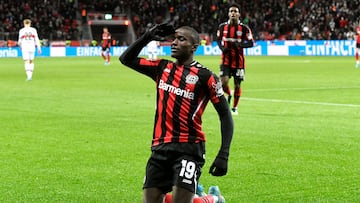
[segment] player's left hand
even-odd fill
[[[211,166],[210,169],[209,173],[213,175],[214,176],[223,176],[227,174],[228,162],[228,158],[226,157],[220,156],[218,154]]]
[[[150,28],[149,32],[150,32],[152,38],[156,40],[161,41],[165,40],[165,37],[175,33],[175,29],[174,28],[171,24],[167,23],[161,23],[163,24],[158,24],[151,28]]]

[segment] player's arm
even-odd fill
[[[229,107],[229,105],[226,98],[225,98],[221,83],[216,75],[212,74],[208,80],[207,85],[208,83],[209,93],[210,99],[214,106],[218,114],[220,120],[221,136],[221,146],[219,151],[215,159],[210,168],[210,173],[215,176],[221,176],[226,175],[227,171],[229,153],[230,149],[230,145],[232,140],[234,128],[233,119]]]
[[[21,32],[20,30],[18,37],[18,43],[17,43],[20,48],[21,48],[22,43],[22,39]]]
[[[232,140],[234,127],[233,120],[229,107],[227,100],[223,94],[220,98],[220,102],[214,104],[214,106],[219,116],[221,125],[221,146],[219,151],[215,159],[210,168],[210,173],[215,176],[221,176],[226,175],[227,171],[229,154],[231,142]]]
[[[172,34],[176,32],[175,31],[174,29],[171,25],[167,24],[160,24],[155,26],[149,30],[137,40],[127,48],[119,58],[120,61],[125,65],[139,72],[149,75],[153,74],[151,73],[146,71],[150,71],[152,72],[155,70],[146,70],[142,68],[144,67],[139,66],[141,58],[139,57],[138,56],[141,51],[150,41],[159,39]]]
[[[145,47],[151,40],[151,34],[148,32],[146,32],[146,33],[128,47],[119,58],[120,62],[125,65],[130,67],[131,68],[136,69],[138,64],[139,64],[140,57],[138,57],[138,56],[144,46]]]
[[[41,54],[41,44],[36,30],[35,35],[35,41],[37,48],[39,54]]]
[[[244,39],[239,43],[238,44],[239,47],[244,48],[249,48],[254,46],[254,41],[253,36],[251,30],[247,25],[243,25],[243,27],[247,30],[243,33],[246,35],[242,38]]]
[[[218,29],[217,32],[217,36],[216,41],[218,45],[218,46],[223,53],[225,50],[225,48],[222,42],[223,32],[223,26],[224,28],[223,24],[221,24]]]

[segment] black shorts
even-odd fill
[[[229,76],[229,78],[233,77],[238,80],[243,81],[245,80],[245,68],[230,68],[229,66],[221,65],[220,68],[220,72],[219,76],[221,77],[225,76]]]
[[[360,48],[360,43],[356,43],[356,48]]]
[[[109,51],[111,49],[109,47],[105,46],[106,47],[102,47],[102,51]]]
[[[194,193],[199,179],[200,177],[202,168],[205,162],[205,143],[192,144],[184,143],[173,143],[169,144],[164,144],[153,150],[146,167],[146,175],[144,179],[144,183],[143,188],[159,188],[165,194],[171,191],[173,186],[176,186],[187,190]]]

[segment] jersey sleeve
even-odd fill
[[[210,100],[213,104],[219,103],[220,101],[220,97],[224,95],[223,88],[222,90],[222,85],[219,79],[215,74],[211,73],[211,74],[208,80],[207,84],[209,92]]]
[[[217,30],[216,36],[217,36],[216,40],[219,47],[223,52],[224,48],[224,45],[222,41],[223,34],[224,24],[223,22],[222,24],[220,24]]]
[[[154,60],[148,60],[144,58],[137,58],[129,67],[140,73],[141,73],[149,77],[155,81],[162,70],[166,65],[169,61],[164,59]]]
[[[254,41],[252,32],[249,26],[248,26],[244,24],[243,23],[243,28],[244,26],[245,30],[246,35],[244,40],[250,41]]]
[[[41,47],[41,46],[38,34],[36,29],[34,29],[35,41],[37,48],[40,49]]]

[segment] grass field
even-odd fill
[[[143,179],[146,161],[149,156],[153,121],[155,94],[154,83],[148,78],[122,66],[114,56],[111,66],[104,66],[101,57],[68,58],[37,58],[33,80],[26,83],[22,58],[0,58],[0,202],[105,202],[136,203],[141,201]],[[255,57],[247,56],[246,80],[243,84],[243,93],[239,108],[239,116],[234,116],[235,131],[230,158],[228,175],[220,178],[209,175],[207,171],[220,145],[219,120],[211,103],[203,118],[203,126],[207,136],[207,158],[200,181],[207,189],[211,184],[219,186],[228,203],[275,202],[358,202],[360,197],[360,70],[354,68],[355,61],[353,57]],[[218,72],[219,56],[207,57],[197,57],[198,61]]]

